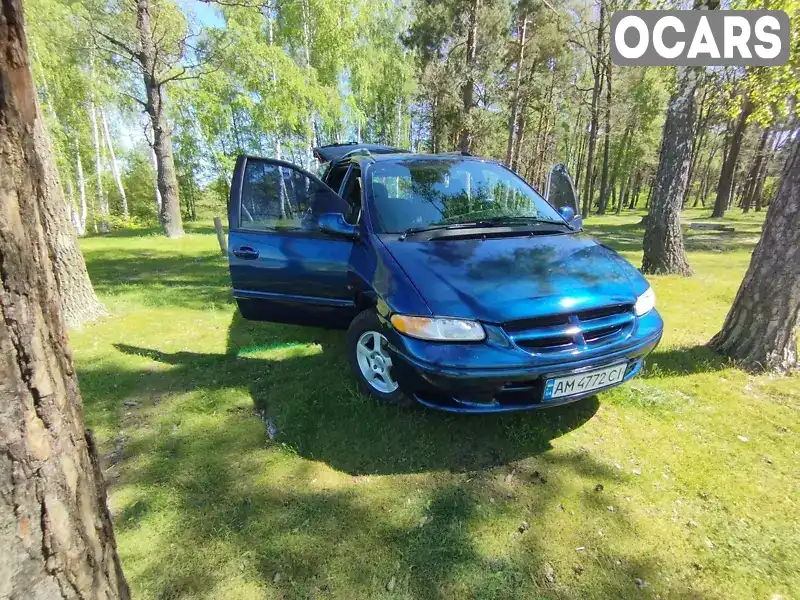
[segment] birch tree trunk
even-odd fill
[[[308,0],[301,0],[302,18],[302,24],[304,40],[305,72],[306,70],[307,85],[311,82],[311,68],[310,48],[312,42],[310,28],[310,8],[308,4]],[[311,170],[312,161],[314,161],[313,150],[317,145],[316,132],[316,128],[314,120],[314,112],[310,101],[307,107],[306,158],[306,169]]]
[[[692,271],[686,258],[680,222],[680,212],[686,188],[692,147],[694,105],[694,95],[697,82],[697,73],[693,67],[677,67],[676,89],[669,102],[662,137],[661,150],[644,237],[644,253],[642,269],[643,273],[691,275]]]
[[[61,198],[53,197],[55,173],[30,74],[20,0],[2,0],[0,19],[0,149],[0,207],[0,341],[0,507],[0,593],[2,597],[50,600],[67,598],[125,600],[130,596],[119,562],[102,479],[91,435],[84,431],[82,405],[61,311],[57,267],[53,262],[48,219],[56,208],[66,217]]]
[[[80,201],[80,210],[76,227],[77,234],[81,237],[85,235],[86,229],[86,221],[88,209],[87,204],[85,188],[85,180],[80,153],[78,137],[75,135],[76,173],[79,199]]]
[[[171,130],[167,122],[162,93],[162,83],[155,78],[157,53],[152,34],[149,0],[136,0],[137,28],[139,34],[140,50],[139,56],[142,66],[144,85],[147,97],[146,110],[150,118],[153,131],[153,150],[156,157],[158,186],[161,198],[160,218],[165,234],[171,238],[182,237],[184,233],[180,210],[179,192],[172,148]]]
[[[102,127],[107,149],[108,149],[112,172],[114,178],[121,198],[121,210],[123,218],[127,219],[129,215],[127,200],[116,158],[111,137],[109,131],[105,114],[101,107],[99,110],[100,114]]]
[[[154,198],[159,222],[161,221],[162,199],[158,182],[158,160],[155,152],[151,147],[151,155],[154,178],[153,180],[154,184]]]
[[[102,180],[102,169],[101,146],[98,129],[97,119],[95,106],[93,100],[90,100],[90,116],[95,154],[95,164],[98,219],[95,224],[96,229],[103,233],[108,232],[108,211],[103,189]]]
[[[790,159],[785,167],[777,195],[769,207],[762,235],[752,256],[750,264],[721,330],[709,344],[723,354],[739,361],[747,368],[759,371],[767,370],[785,372],[798,368],[798,358],[796,329],[800,321],[800,139],[795,139]]]

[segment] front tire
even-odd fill
[[[395,369],[388,348],[388,342],[382,332],[382,326],[374,309],[369,309],[360,313],[352,322],[348,330],[347,339],[348,355],[351,367],[364,393],[382,402],[398,406],[408,407],[415,405],[414,401],[402,392],[395,377]]]

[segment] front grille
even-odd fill
[[[561,314],[521,319],[506,323],[502,327],[517,346],[531,353],[540,353],[562,351],[577,348],[591,348],[610,343],[630,334],[634,321],[633,304],[618,304],[608,306]]]

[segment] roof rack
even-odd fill
[[[372,153],[366,148],[358,148],[351,151],[347,152],[337,159],[337,162],[350,158],[354,156],[364,156],[372,158]],[[339,144],[342,145],[348,145],[346,144]]]
[[[467,156],[471,157],[475,156],[470,152],[466,151],[461,150],[463,151],[458,151],[444,152],[436,153],[436,155],[445,156]]]

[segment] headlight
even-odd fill
[[[634,309],[637,316],[641,316],[649,312],[655,307],[656,297],[652,287],[649,287],[646,291],[637,298]]]
[[[391,317],[391,324],[403,334],[419,339],[435,341],[479,341],[485,338],[484,328],[477,322],[459,319],[445,318],[436,318],[409,316],[396,314]]]

